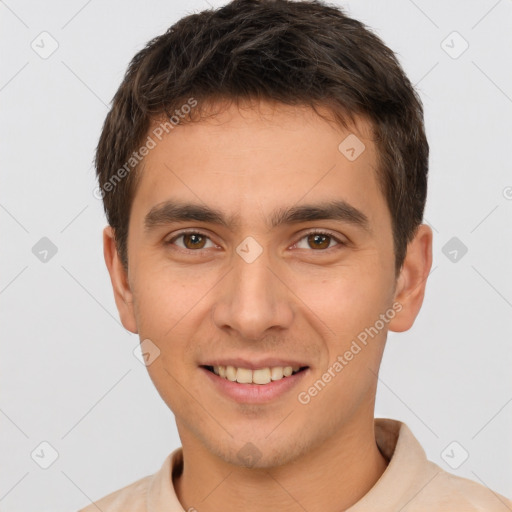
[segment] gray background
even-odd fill
[[[105,223],[101,202],[94,197],[93,154],[109,104],[133,55],[183,15],[209,7],[207,0],[143,2],[112,0],[26,2],[0,1],[1,66],[0,97],[2,117],[0,139],[1,162],[0,215],[2,229],[0,293],[2,336],[0,418],[2,433],[0,444],[0,510],[7,511],[73,510],[157,470],[168,453],[180,444],[172,415],[155,390],[145,368],[133,354],[139,339],[121,328],[102,256],[101,231]],[[512,99],[512,1],[341,1],[350,14],[368,24],[395,51],[423,100],[431,149],[429,195],[425,218],[434,230],[434,261],[423,307],[411,331],[390,335],[380,377],[376,415],[404,420],[423,445],[428,457],[446,470],[476,480],[511,498],[512,494],[512,390],[510,373],[512,328],[512,179],[510,162]],[[50,464],[52,449],[39,443],[48,442],[59,456],[46,470],[39,465]],[[44,254],[46,236],[58,250]],[[53,55],[39,55],[52,49],[52,39],[59,44]]]

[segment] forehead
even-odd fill
[[[215,110],[206,118],[182,123],[162,131],[162,120],[154,121],[148,133],[155,143],[143,162],[134,202],[144,210],[143,215],[156,205],[177,197],[186,202],[202,203],[239,219],[246,216],[246,221],[256,222],[256,214],[272,215],[277,206],[287,206],[324,201],[344,200],[360,210],[367,211],[370,219],[383,213],[374,211],[386,206],[376,180],[377,157],[370,124],[360,117],[348,129],[321,117],[309,107],[259,103],[234,105]]]

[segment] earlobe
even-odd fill
[[[414,238],[408,245],[407,254],[398,278],[396,288],[394,300],[401,305],[400,311],[389,324],[389,330],[396,332],[402,332],[411,328],[421,308],[423,302],[426,286],[427,279],[432,265],[432,242],[433,234],[431,228],[425,224],[421,224],[418,229]]]
[[[103,231],[103,248],[105,262],[109,273],[114,294],[116,304],[123,326],[129,331],[135,334],[138,333],[133,304],[133,298],[128,279],[127,273],[122,263],[117,250],[114,234],[114,229],[110,226],[106,226]]]

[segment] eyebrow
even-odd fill
[[[344,200],[336,200],[318,204],[309,204],[276,209],[270,217],[270,229],[283,225],[320,220],[332,220],[344,222],[365,231],[369,234],[373,233],[367,215]],[[155,227],[177,222],[190,221],[197,221],[220,225],[229,229],[237,228],[240,224],[238,215],[226,216],[222,211],[203,205],[169,200],[154,206],[146,215],[144,221],[145,230],[149,231]]]

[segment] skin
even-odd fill
[[[278,509],[282,511],[339,511],[353,505],[376,483],[388,464],[375,443],[374,411],[377,377],[388,330],[399,332],[410,329],[421,307],[432,260],[432,230],[423,223],[410,244],[400,274],[396,278],[390,213],[376,180],[376,151],[368,124],[359,117],[349,131],[320,117],[309,108],[263,103],[232,105],[207,120],[179,125],[148,153],[132,205],[128,238],[128,272],[122,267],[110,227],[104,229],[104,252],[121,320],[126,329],[157,345],[161,353],[147,369],[155,387],[175,416],[183,448],[184,470],[173,481],[180,502],[201,512]],[[299,386],[267,404],[239,404],[218,392],[198,365],[206,360],[231,356],[252,357],[274,356],[299,359],[310,367]],[[371,233],[339,220],[318,220],[269,228],[266,223],[274,209],[335,199],[343,199],[368,215]],[[239,224],[231,228],[195,221],[158,225],[149,231],[144,229],[144,217],[154,206],[172,198],[202,204],[239,216]],[[306,405],[298,402],[297,393],[308,389],[349,348],[352,341],[396,302],[403,309]],[[337,148],[349,133],[355,133],[367,149],[352,163]],[[264,249],[256,260],[248,264],[234,250],[249,235]],[[257,447],[260,457],[252,467],[244,467],[237,454],[248,441]],[[347,245],[330,238],[320,248],[306,236],[314,227],[328,232]],[[206,237],[198,249],[186,238],[173,238],[190,227]]]

